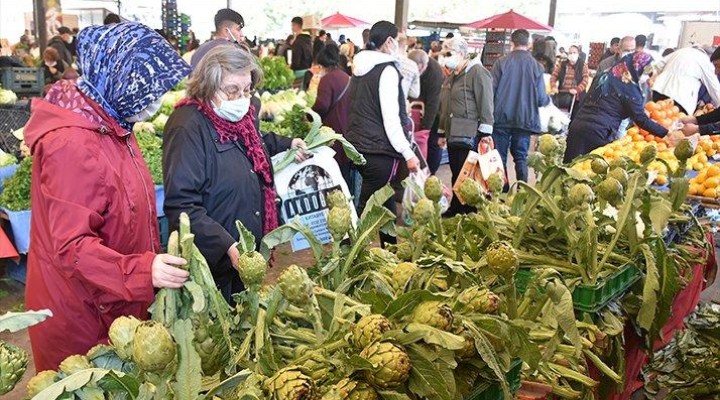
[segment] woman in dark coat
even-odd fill
[[[570,125],[567,141],[567,148],[564,159],[567,163],[579,156],[586,154],[613,141],[615,133],[619,127],[622,120],[630,118],[641,128],[658,137],[664,137],[668,134],[668,130],[655,122],[645,114],[643,95],[638,83],[645,68],[652,60],[649,54],[640,52],[627,55],[612,68],[595,79],[590,89]]]
[[[321,77],[318,87],[316,101],[312,109],[321,116],[323,125],[331,128],[336,132],[343,135],[347,132],[350,102],[350,97],[348,93],[350,78],[339,66],[339,48],[333,44],[329,44],[322,49],[316,58],[315,63],[321,67]],[[349,182],[350,170],[351,163],[345,154],[340,143],[336,143],[334,149],[336,153],[335,158],[346,181]]]
[[[170,229],[176,229],[181,212],[188,213],[197,245],[208,262],[218,286],[226,299],[232,303],[231,295],[242,290],[243,286],[235,269],[240,254],[236,246],[239,236],[235,221],[240,220],[254,235],[258,244],[263,235],[279,226],[279,213],[270,157],[292,147],[305,147],[303,140],[280,137],[273,134],[260,136],[255,110],[251,104],[252,90],[263,73],[255,58],[245,49],[235,46],[219,46],[207,53],[193,71],[187,86],[187,98],[178,103],[167,123],[164,133],[163,163],[165,194],[164,210],[170,222]]]

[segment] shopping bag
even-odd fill
[[[402,201],[402,212],[401,217],[405,224],[409,225],[413,223],[412,216],[412,211],[416,203],[422,198],[424,198],[424,186],[426,181],[431,175],[428,168],[421,168],[418,172],[410,173],[408,177],[403,181],[403,185],[404,189]],[[450,203],[449,198],[444,194],[448,191],[443,190],[443,196],[440,200],[440,212],[443,213],[449,208]]]
[[[465,180],[470,179],[474,180],[479,183],[483,190],[487,193],[488,187],[487,181],[492,174],[499,173],[503,176],[505,183],[507,183],[503,162],[499,152],[494,147],[494,142],[490,141],[490,143],[485,143],[481,142],[478,147],[478,152],[470,151],[466,159],[454,186],[453,190],[461,204],[465,205],[466,203],[462,197],[459,190]]]

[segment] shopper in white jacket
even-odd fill
[[[653,100],[657,101],[669,98],[675,101],[676,105],[686,114],[691,115],[695,112],[701,85],[705,85],[714,103],[720,105],[720,83],[715,73],[715,69],[706,52],[698,47],[690,47],[677,50],[659,62],[655,69],[660,71],[656,78],[652,87],[653,93]]]

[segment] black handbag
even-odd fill
[[[454,116],[451,112],[450,117],[450,132],[447,139],[448,146],[451,147],[465,149],[469,150],[475,148],[475,140],[479,124],[477,120]],[[464,89],[465,116],[469,114],[467,94]],[[466,84],[466,79],[467,73],[463,76],[464,84]]]

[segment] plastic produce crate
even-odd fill
[[[27,101],[21,101],[13,105],[6,105],[0,106],[0,147],[4,152],[17,155],[19,152],[20,142],[13,134],[13,132],[25,126],[30,117],[30,112]]]
[[[10,68],[4,68],[0,69],[0,83],[4,89],[9,89],[19,95],[34,96],[42,96],[45,83],[44,70],[39,68],[14,67]]]
[[[501,384],[497,382],[490,383],[481,385],[464,400],[504,400],[504,395]],[[516,393],[521,387],[522,360],[516,359],[511,362],[510,370],[506,374],[506,381],[512,394]]]
[[[575,309],[584,312],[593,313],[600,310],[612,301],[622,296],[632,284],[636,282],[641,277],[641,273],[635,266],[629,265],[625,265],[613,274],[594,285],[581,284],[574,289],[572,295]]]

